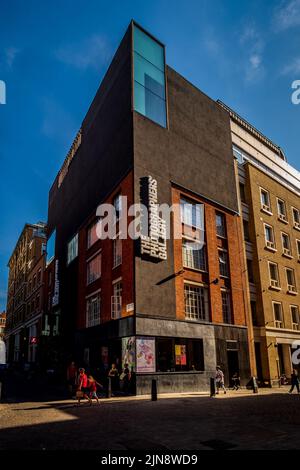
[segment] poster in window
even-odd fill
[[[135,371],[135,337],[124,337],[126,338],[122,338],[122,367],[124,368],[125,364],[128,364],[128,367],[130,371]]]
[[[175,345],[175,351],[176,365],[180,365],[184,366],[187,364],[186,353],[186,346],[184,345]]]
[[[136,346],[137,368],[137,372],[155,372],[156,368],[155,363],[155,339],[151,338],[138,338],[136,341]]]

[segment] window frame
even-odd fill
[[[285,200],[284,200],[281,198],[277,197],[277,210],[278,218],[281,222],[288,223],[287,212],[287,208]],[[283,212],[281,212],[280,207],[281,203],[282,204],[283,210]]]
[[[275,231],[273,225],[264,222],[264,228],[265,246],[266,248],[272,251],[276,251],[276,246]],[[266,235],[267,233],[267,228],[271,229],[272,239],[272,241],[268,240]]]
[[[260,187],[260,200],[261,210],[266,213],[273,216],[271,203],[270,192],[269,191],[262,187]],[[267,196],[268,204],[265,204],[263,201],[263,194],[266,194]]]
[[[274,324],[275,328],[280,328],[280,329],[284,328],[284,322],[283,307],[282,302],[276,301],[272,301],[273,317]],[[279,305],[280,307],[280,315],[281,319],[279,320],[276,319],[275,310],[275,305]]]
[[[67,245],[67,266],[69,266],[78,256],[78,247],[79,237],[79,233],[77,232],[70,240]],[[75,255],[74,255],[73,251],[75,245]],[[70,254],[71,252],[72,256],[71,258]],[[74,244],[74,245],[71,244],[75,243]]]
[[[189,321],[202,322],[209,322],[210,320],[209,291],[208,286],[202,283],[195,283],[187,280],[184,284],[184,307],[185,319]],[[187,303],[187,296],[186,289],[189,288],[190,290],[189,295],[194,288],[195,292],[197,288],[199,291],[194,293],[199,297]],[[204,306],[204,310],[202,310],[202,306]],[[192,311],[194,308],[194,312]]]
[[[100,249],[99,251],[94,254],[90,258],[86,260],[86,285],[89,285],[101,278],[102,272],[102,253]],[[89,267],[91,262],[95,261],[95,260],[98,256],[100,259],[100,267],[99,271],[100,271],[98,276],[91,279],[89,276]]]
[[[281,288],[280,278],[279,269],[278,263],[272,261],[268,261],[269,274],[270,288],[280,290]],[[276,278],[272,278],[271,267],[272,266],[274,266],[276,269]]]
[[[297,208],[293,206],[292,207],[293,222],[293,226],[295,229],[300,231],[300,210]],[[299,219],[297,220],[296,221],[295,215],[296,212],[298,214],[297,218]]]
[[[86,299],[86,319],[85,324],[86,328],[90,328],[96,326],[98,326],[101,322],[101,289],[100,289],[87,296]],[[97,318],[95,321],[95,316],[90,322],[89,319],[89,312],[88,310],[89,306],[89,302],[97,298],[98,306],[98,313]],[[93,317],[95,315],[95,311],[91,313],[93,314]]]

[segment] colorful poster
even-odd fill
[[[136,343],[137,370],[137,372],[156,372],[155,357],[155,338],[137,338]]]
[[[129,364],[128,365],[130,371],[135,371],[135,337],[124,337],[126,338],[122,338],[122,367],[124,368],[125,364]]]
[[[176,365],[185,365],[187,364],[186,353],[186,346],[184,345],[175,345],[175,353]]]

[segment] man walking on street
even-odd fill
[[[219,389],[222,388],[224,392],[224,394],[226,394],[226,390],[224,382],[224,374],[219,365],[218,367],[217,365],[216,370],[215,378],[216,382],[216,394],[220,393],[219,392]]]
[[[291,375],[291,388],[289,392],[290,393],[292,393],[294,388],[296,387],[298,393],[300,393],[299,386],[299,382],[298,375],[295,369],[293,369],[293,371]]]

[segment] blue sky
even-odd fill
[[[224,101],[284,149],[290,163],[299,168],[300,107],[291,103],[291,83],[300,77],[300,0],[254,0],[250,1],[220,0],[187,0],[115,1],[90,0],[86,2],[75,0],[69,1],[11,0],[0,4],[0,79],[7,83],[7,105],[0,105],[0,163],[1,173],[0,198],[0,309],[5,308],[7,273],[6,264],[24,223],[46,220],[48,191],[77,131],[117,46],[121,39],[132,17],[167,45],[167,63],[210,96]]]

